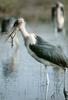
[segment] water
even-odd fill
[[[19,48],[16,59],[16,66],[12,67],[13,68],[13,72],[12,72],[7,69],[6,68],[6,63],[10,63],[8,62],[11,61],[11,55],[13,55],[14,49],[16,47],[12,48],[11,47],[10,42],[5,42],[6,35],[0,36],[0,100],[45,100],[45,94],[46,88],[45,81],[46,83],[45,71],[45,67],[41,64],[39,63],[30,56],[27,51],[24,45],[24,44],[23,40],[20,34],[18,34],[19,40]],[[29,32],[33,32],[33,30],[35,34],[36,33],[46,40],[53,44],[58,46],[58,45],[62,47],[63,52],[68,56],[68,52],[67,50],[68,44],[67,46],[68,39],[67,35],[65,36],[60,34],[56,37],[54,33],[54,30],[50,24],[33,24],[29,24],[27,25],[27,29]],[[63,70],[60,68],[53,67],[49,66],[47,69],[47,70],[49,77],[50,82],[49,87],[49,88],[47,96],[48,99],[46,100],[64,100],[63,89]],[[66,73],[66,90],[68,90],[68,86],[67,88],[68,82],[67,78],[68,72],[68,70]]]

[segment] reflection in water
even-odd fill
[[[0,94],[0,100],[4,100],[5,98],[4,99],[4,95],[1,91]]]
[[[7,76],[14,71],[15,71],[16,61],[17,56],[19,47],[19,44],[17,36],[15,36],[14,39],[15,46],[14,47],[13,53],[10,58],[9,56],[7,60],[6,58],[6,61],[2,63],[3,68],[3,72],[4,76]]]
[[[42,65],[40,65],[40,92],[41,98],[40,96],[41,100],[47,100],[48,95],[49,83],[49,77],[47,73],[47,67],[46,67]]]
[[[61,83],[60,78],[60,68],[53,68],[54,76],[53,74],[54,80],[54,87],[55,87],[54,91],[55,91],[53,96],[56,98],[54,99],[58,98],[58,97],[60,94]]]
[[[40,88],[41,100],[45,100],[46,98],[46,73],[45,66],[40,66]]]
[[[13,58],[11,58],[11,59],[5,62],[3,62],[3,72],[4,76],[9,76],[9,74],[13,72],[15,69],[15,62]]]

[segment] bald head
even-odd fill
[[[60,7],[61,8],[62,7],[63,9],[64,5],[59,1],[56,2],[56,6],[57,8]]]
[[[25,24],[25,22],[24,18],[21,17],[17,19],[14,24],[14,27],[18,27]]]

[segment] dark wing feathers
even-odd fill
[[[51,14],[52,20],[53,21],[55,17],[56,7],[54,5],[51,10]]]
[[[50,61],[50,62],[60,66],[67,67],[68,67],[68,64],[67,59],[63,53],[59,50],[60,49],[56,47],[52,45],[51,45],[48,43],[44,41],[43,42],[43,38],[42,40],[41,38],[37,36],[37,43],[35,45],[31,45],[31,43],[29,46],[32,51],[40,58],[43,58],[45,60]]]

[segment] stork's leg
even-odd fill
[[[68,93],[65,89],[65,79],[66,69],[64,69],[64,86],[63,91],[65,99],[66,100],[68,100],[68,94],[67,96]]]
[[[48,91],[49,85],[49,77],[47,71],[47,66],[45,64],[46,76],[46,85],[45,96],[45,100],[47,100]]]

